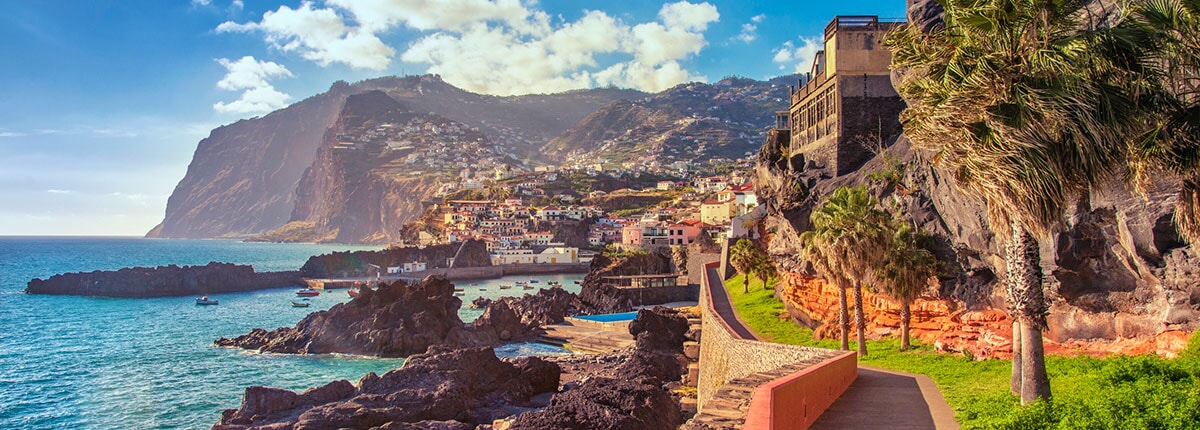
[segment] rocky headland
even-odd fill
[[[614,287],[610,282],[604,282],[603,278],[617,276],[665,274],[674,272],[671,258],[657,253],[637,253],[626,256],[612,258],[602,254],[595,256],[590,266],[590,270],[581,283],[582,288],[574,305],[584,315],[629,312],[634,306],[641,305],[639,294]],[[664,300],[656,303],[666,303]]]
[[[454,259],[454,267],[461,268],[492,266],[485,242],[475,240],[469,240],[461,243],[434,245],[421,248],[415,246],[405,247],[392,247],[375,251],[334,252],[310,257],[300,269],[301,275],[311,278],[322,278],[356,276],[365,276],[371,274],[369,264],[382,268],[399,266],[411,262],[424,262],[427,269],[438,269],[448,267],[448,260]]]
[[[54,275],[45,280],[36,278],[28,282],[25,292],[34,294],[97,296],[131,298],[200,295],[248,291],[297,285],[301,285],[300,273],[294,271],[257,273],[251,266],[212,262],[203,266],[181,266],[173,265],[153,267],[136,267],[110,271],[77,272]]]
[[[216,345],[276,353],[314,354],[339,353],[394,357],[423,353],[433,345],[452,347],[494,346],[504,342],[526,340],[535,336],[543,323],[561,322],[574,295],[560,289],[542,290],[533,295],[527,294],[521,298],[504,298],[487,304],[483,315],[470,324],[464,324],[457,313],[463,302],[453,294],[454,285],[442,278],[429,277],[419,282],[398,281],[388,284],[379,284],[376,289],[363,289],[359,297],[307,316],[293,327],[283,327],[270,331],[260,328],[232,339],[224,338],[216,340]]]
[[[247,388],[240,408],[224,411],[214,430],[330,428],[431,429],[491,429],[494,424],[512,429],[674,429],[684,422],[676,399],[663,387],[677,381],[685,369],[681,347],[688,327],[685,319],[669,309],[641,310],[629,330],[638,340],[632,348],[611,354],[548,358],[498,359],[491,348],[452,349],[434,345],[425,353],[410,356],[402,367],[379,376],[370,372],[356,384],[342,379],[301,393],[258,386]]]

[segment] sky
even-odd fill
[[[884,18],[903,18],[904,0],[837,2],[678,1],[674,2],[565,0],[325,0],[294,1],[216,0],[18,0],[6,3],[0,23],[0,151],[0,235],[142,235],[162,220],[169,195],[184,174],[198,142],[219,126],[262,115],[327,90],[336,79],[354,82],[383,76],[434,73],[453,85],[478,93],[501,95],[545,93],[612,85],[654,92],[688,81],[713,82],[732,75],[761,79],[807,70],[825,26],[835,15],[877,15]]]

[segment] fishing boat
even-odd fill
[[[218,305],[220,301],[216,300],[210,300],[207,295],[195,299],[195,305]]]
[[[524,285],[521,287],[525,290],[531,290],[535,288],[535,287],[528,285]]]
[[[352,298],[356,298],[360,296],[360,291],[356,288],[352,288],[347,291],[347,294]]]
[[[575,280],[574,283],[578,285],[582,283],[581,282],[580,280]]]
[[[456,292],[461,292],[465,291],[465,289],[461,288],[454,288],[453,291]]]
[[[511,285],[502,285],[498,288],[503,289],[510,289],[514,287]]]
[[[291,306],[294,307],[309,307],[311,303],[300,301],[302,302],[292,301],[291,302]]]
[[[461,296],[465,295],[465,292],[454,292],[453,295],[456,296]]]
[[[520,286],[528,285],[527,284],[527,282],[523,281],[517,281],[516,280],[515,285]]]
[[[320,292],[311,288],[304,288],[306,289],[298,290],[296,293],[297,296],[306,297],[314,297],[320,295]]]
[[[538,283],[539,281],[536,279],[532,279],[528,282],[532,284],[534,283]]]

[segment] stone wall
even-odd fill
[[[717,315],[713,309],[707,288],[702,286],[700,290],[701,314],[703,333],[701,337],[700,375],[697,383],[698,403],[702,412],[706,402],[728,381],[761,372],[765,372],[787,365],[823,356],[828,350],[748,340],[737,338]]]

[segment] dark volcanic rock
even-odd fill
[[[453,284],[442,278],[430,277],[418,283],[399,281],[389,284],[381,284],[375,289],[362,289],[360,296],[346,303],[337,304],[328,310],[315,312],[302,319],[295,327],[282,327],[272,331],[256,328],[249,333],[232,339],[220,338],[215,345],[236,347],[266,352],[311,354],[344,353],[380,356],[403,356],[425,352],[432,344],[455,347],[491,346],[510,341],[524,340],[533,337],[543,324],[561,322],[574,295],[561,289],[544,289],[533,295],[527,294],[521,298],[503,298],[488,304],[483,315],[470,324],[464,325],[457,312],[462,303],[453,293]]]
[[[356,386],[342,380],[298,394],[290,391],[263,387],[251,387],[247,389],[240,408],[226,410],[213,429],[234,430],[257,428],[299,429],[304,428],[466,429],[473,427],[466,424],[489,424],[495,419],[511,415],[514,408],[528,407],[531,396],[557,389],[559,377],[559,367],[534,356],[506,362],[498,359],[490,348],[447,349],[434,346],[428,353],[411,356],[402,367],[380,376],[373,373],[365,375]]]
[[[478,297],[471,301],[467,306],[472,309],[484,309],[488,307],[493,301],[492,299],[484,297]]]
[[[677,400],[663,388],[664,384],[678,379],[686,367],[686,360],[682,356],[682,344],[688,327],[687,320],[672,310],[660,307],[652,310],[641,310],[629,330],[638,340],[633,350],[612,354],[623,358],[599,370],[574,388],[554,396],[549,407],[543,410],[521,414],[512,421],[510,429],[674,429],[684,422]]]
[[[304,277],[319,278],[357,276],[368,275],[369,263],[382,268],[399,266],[408,262],[426,262],[428,269],[447,268],[447,259],[454,259],[454,268],[491,266],[490,258],[484,241],[470,240],[463,243],[436,245],[421,248],[415,247],[391,247],[382,250],[372,251],[336,252],[310,257],[300,270]]]
[[[647,253],[612,259],[602,254],[594,257],[588,273],[581,283],[582,287],[575,305],[583,314],[598,314],[628,312],[637,304],[627,292],[604,283],[601,278],[612,276],[635,275],[664,274],[672,272],[672,262],[670,257],[654,253]]]
[[[173,265],[150,268],[140,267],[122,269],[115,271],[95,271],[88,273],[70,273],[54,275],[45,280],[39,278],[29,281],[26,292],[32,294],[75,295],[117,297],[159,297],[227,293],[297,285],[302,284],[298,271],[256,273],[252,266],[213,262],[203,266],[179,266]]]

